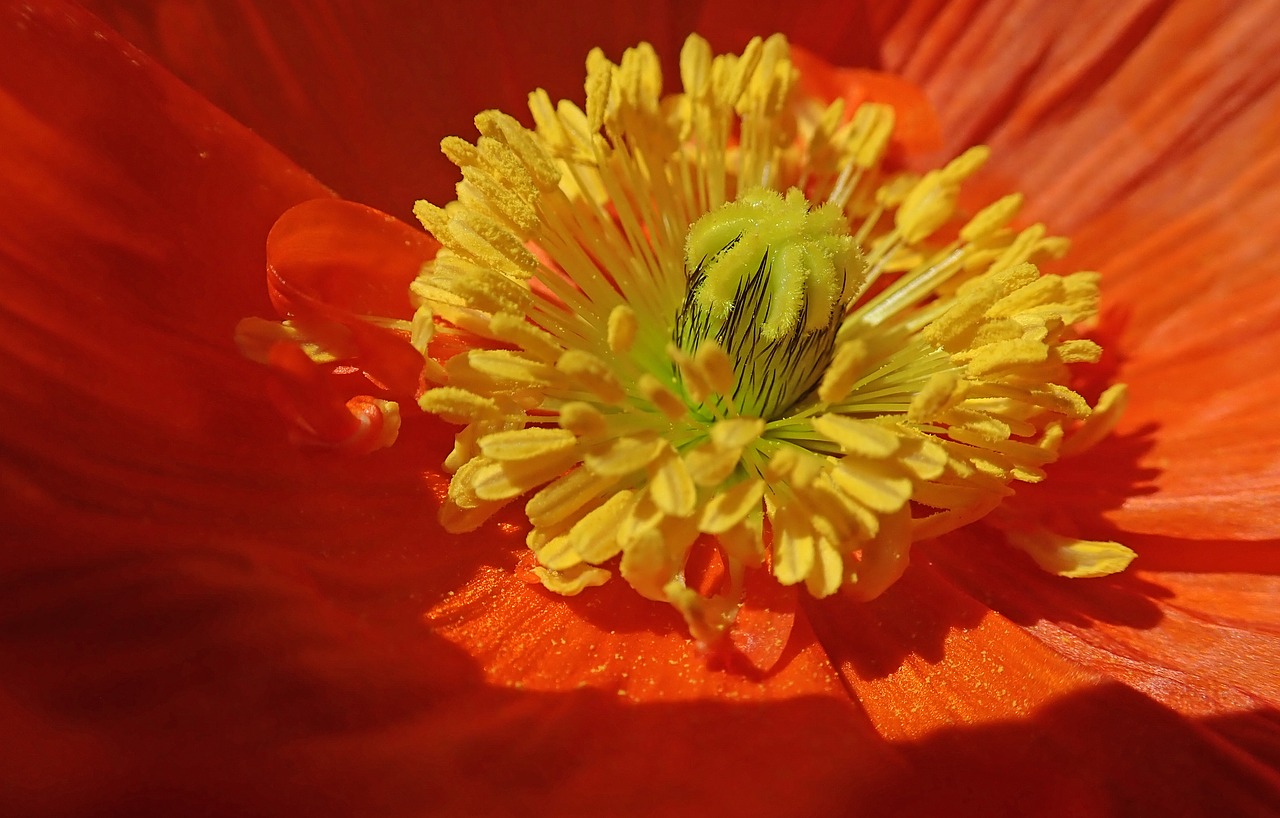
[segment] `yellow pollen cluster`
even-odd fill
[[[1041,275],[1034,262],[1063,255],[1068,244],[1038,226],[1010,229],[1022,199],[1008,195],[965,219],[957,210],[958,189],[988,157],[981,146],[922,176],[883,164],[895,122],[892,107],[867,103],[848,113],[839,101],[807,119],[784,37],[753,40],[741,55],[716,55],[695,35],[680,53],[682,92],[663,96],[658,57],[643,43],[614,64],[596,50],[587,59],[586,110],[536,90],[529,98],[534,130],[495,110],[477,116],[478,140],[445,139],[443,151],[463,172],[455,201],[442,208],[420,201],[414,212],[444,247],[411,287],[417,309],[412,335],[433,384],[420,398],[421,407],[463,427],[445,464],[453,476],[441,519],[453,531],[473,530],[504,505],[522,497],[540,578],[553,591],[573,595],[619,572],[640,594],[676,605],[699,640],[713,642],[731,625],[740,603],[743,573],[766,565],[781,584],[803,584],[819,598],[843,589],[863,599],[876,596],[902,575],[911,543],[984,517],[1011,493],[1012,481],[1036,482],[1077,432],[1091,441],[1103,435],[1124,395],[1113,389],[1099,415],[1067,385],[1069,364],[1096,361],[1101,350],[1075,331],[1097,313],[1096,274]],[[1132,554],[1115,543],[1088,543],[1022,533],[1016,539],[1060,574],[1089,575],[1122,569]],[[704,597],[686,578],[686,562],[698,541],[716,548],[727,571],[718,593]],[[468,350],[437,363],[431,356],[436,339],[465,334]]]

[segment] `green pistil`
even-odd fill
[[[778,418],[813,389],[830,363],[841,321],[864,276],[865,267],[840,209],[831,204],[812,209],[799,190],[791,189],[785,199],[776,192],[757,188],[703,216],[690,229],[685,248],[686,296],[676,316],[672,339],[683,352],[693,355],[704,342],[713,341],[729,356],[735,376],[732,394],[711,399],[733,404],[739,414],[770,419]]]

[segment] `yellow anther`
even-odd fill
[[[819,476],[827,462],[824,458],[816,456],[804,449],[788,445],[776,449],[769,458],[764,475],[769,484],[785,483],[797,489],[806,490]]]
[[[853,121],[853,160],[855,164],[864,169],[874,168],[882,160],[890,141],[895,122],[895,114],[892,107],[873,103],[860,106],[855,113]]]
[[[672,449],[668,448],[656,461],[650,464],[649,479],[649,492],[654,502],[663,513],[676,517],[687,518],[697,510],[697,488],[682,458]]]
[[[858,377],[862,374],[868,355],[867,346],[860,340],[840,342],[830,364],[823,376],[819,389],[819,398],[825,403],[838,403],[847,397]]]
[[[607,332],[607,342],[611,351],[617,354],[624,354],[629,352],[635,340],[638,328],[638,320],[635,312],[629,305],[621,304],[614,307],[609,314]]]
[[[584,454],[583,463],[595,473],[608,476],[622,477],[645,468],[667,450],[670,446],[664,440],[654,435],[645,436],[624,436],[615,439],[595,450]]]
[[[526,539],[526,543],[534,553],[540,564],[545,568],[552,571],[570,571],[583,563],[582,559],[573,548],[567,533],[552,537],[546,537],[543,531],[535,535],[531,531],[531,536]]]
[[[716,422],[711,428],[710,438],[713,443],[721,449],[739,452],[756,442],[765,431],[766,423],[760,418],[739,417]]]
[[[1123,384],[1114,384],[1102,393],[1097,404],[1084,422],[1063,443],[1060,449],[1061,456],[1072,456],[1088,450],[1110,433],[1118,422],[1128,402],[1127,386]]]
[[[724,492],[717,494],[704,508],[699,521],[699,529],[705,533],[718,534],[723,533],[738,525],[752,512],[759,509],[764,494],[765,484],[760,479],[746,479]]]
[[[413,211],[415,216],[429,233],[442,243],[448,242],[448,217],[445,210],[424,200],[415,201]]]
[[[812,527],[803,520],[793,504],[780,504],[772,515],[775,527],[774,534],[775,539],[773,571],[775,576],[782,585],[791,585],[803,581],[812,569],[816,554],[815,536]]]
[[[956,183],[950,180],[940,171],[930,171],[921,178],[906,196],[897,212],[896,225],[903,241],[909,244],[914,244],[931,235],[949,219],[954,212],[958,190]]]
[[[552,334],[532,324],[523,316],[510,313],[497,313],[489,321],[489,329],[496,338],[519,346],[526,352],[544,363],[554,364],[564,351],[564,347],[560,345]]]
[[[1049,349],[1045,343],[1030,339],[1016,339],[991,344],[978,349],[967,366],[966,373],[970,378],[978,378],[1012,370],[1016,368],[1043,363],[1048,359]]]
[[[1058,535],[1039,527],[1025,530],[1006,530],[1005,534],[1010,543],[1027,552],[1042,569],[1064,577],[1077,578],[1106,576],[1125,570],[1137,555],[1132,550],[1114,541],[1096,541]]]
[[[410,341],[416,350],[425,357],[431,340],[434,336],[435,332],[434,313],[428,304],[417,307],[411,322],[410,335]]]
[[[990,149],[982,144],[970,148],[947,164],[942,170],[941,174],[946,182],[952,184],[957,184],[965,180],[979,170],[988,160],[990,153]]]
[[[688,414],[688,408],[678,396],[650,373],[643,373],[638,380],[637,386],[642,396],[651,403],[668,419],[672,421],[679,421]]]
[[[725,394],[731,392],[734,384],[735,374],[732,361],[720,346],[713,341],[702,344],[695,353],[693,361],[706,383],[714,393]]]
[[[544,89],[539,88],[528,95],[528,107],[533,118],[539,135],[543,138],[553,154],[561,157],[572,149],[573,144],[561,121],[549,96]]]
[[[933,422],[943,412],[949,409],[962,400],[965,392],[965,383],[958,378],[955,373],[948,371],[934,374],[930,378],[913,398],[908,409],[907,417],[912,423],[923,424]]]
[[[441,140],[441,151],[452,163],[460,168],[476,165],[479,160],[479,150],[476,146],[457,136],[447,136]]]
[[[524,169],[532,178],[537,186],[544,191],[554,189],[560,180],[561,172],[539,143],[535,135],[523,128],[515,118],[502,112],[490,110],[477,115],[475,122],[478,130],[484,135],[501,141],[518,157]],[[549,114],[549,99],[545,107],[540,109],[542,116]]]
[[[717,58],[713,69],[713,81],[717,100],[727,107],[733,107],[742,96],[761,59],[763,51],[763,40],[759,37],[754,37],[748,43],[741,56],[723,55]],[[715,72],[714,68],[721,68],[721,72]]]
[[[588,55],[586,64],[587,70],[587,77],[585,86],[587,106],[587,129],[592,133],[599,132],[605,120],[613,72],[613,67],[599,48],[594,48]]]
[[[446,386],[425,391],[418,401],[420,407],[425,411],[440,415],[449,422],[462,423],[485,419],[495,418],[499,416],[499,407],[493,399],[472,393],[462,389]]]
[[[571,462],[571,455],[560,452],[552,452],[532,459],[515,467],[508,463],[479,458],[470,462],[480,464],[467,480],[477,498],[482,501],[495,501],[511,499],[525,493],[564,472]]]
[[[537,272],[540,266],[537,260],[514,235],[485,214],[472,213],[450,219],[448,241],[442,240],[448,247],[469,254],[476,262],[487,265],[493,270],[520,277],[528,277]]]
[[[1101,358],[1102,350],[1100,345],[1090,339],[1077,339],[1060,343],[1056,348],[1059,360],[1065,363],[1096,363]]]
[[[593,404],[583,401],[574,401],[564,404],[560,409],[558,421],[561,427],[571,431],[581,438],[595,438],[602,437],[606,433],[607,427],[605,416]]]
[[[528,427],[523,429],[499,432],[485,436],[479,440],[480,449],[483,455],[499,462],[512,461],[525,461],[556,453],[562,453],[573,449],[577,444],[577,438],[574,433],[566,429],[538,427]]]
[[[837,443],[845,453],[874,458],[884,458],[896,452],[900,442],[898,436],[888,429],[872,422],[832,413],[813,418],[813,427],[820,434]]]
[[[1010,245],[999,256],[990,266],[990,272],[996,272],[1024,264],[1030,261],[1045,236],[1045,226],[1041,224],[1035,224],[1021,231]]]
[[[844,580],[843,574],[844,560],[835,546],[827,538],[819,538],[816,543],[817,547],[813,566],[805,578],[806,589],[815,597],[821,599],[829,596],[839,589]]]
[[[979,211],[961,230],[959,234],[962,241],[971,242],[980,240],[1005,227],[1020,211],[1023,201],[1023,194],[1015,193],[1003,197]]]
[[[621,551],[621,545],[618,539],[618,531],[634,495],[633,491],[624,489],[613,494],[604,503],[585,515],[574,525],[569,533],[569,543],[580,559],[592,563],[600,563],[611,559]]]
[[[685,463],[691,477],[697,485],[712,488],[720,485],[737,471],[742,459],[742,449],[729,449],[718,446],[713,443],[705,443],[694,448],[684,455]]]
[[[532,496],[525,507],[526,515],[535,528],[550,527],[572,517],[584,506],[616,483],[617,478],[597,474],[585,468],[578,468],[558,477]]]
[[[540,224],[539,217],[529,198],[518,188],[509,187],[486,170],[473,165],[462,168],[463,181],[456,186],[459,200],[469,209],[487,210],[505,219],[520,238],[533,234]]]
[[[479,153],[479,165],[494,178],[515,191],[522,199],[529,200],[535,199],[538,194],[538,186],[532,177],[526,165],[511,147],[501,140],[486,136],[481,136],[476,143]]]
[[[862,548],[860,561],[848,578],[849,592],[855,599],[866,600],[874,599],[900,578],[908,565],[908,554],[913,534],[910,515],[903,512],[884,516],[883,522],[873,540]]]
[[[554,375],[548,366],[505,350],[478,350],[469,355],[467,361],[475,371],[501,381],[541,386],[550,385]]]
[[[911,494],[911,481],[895,464],[850,457],[845,457],[831,473],[835,485],[855,500],[878,512],[887,513],[896,511],[906,503]]]
[[[616,376],[605,362],[596,356],[583,350],[569,349],[556,361],[556,368],[578,385],[594,394],[598,399],[608,404],[617,404],[625,399],[626,393]]]
[[[706,40],[695,34],[687,38],[680,52],[680,65],[681,81],[686,92],[694,97],[702,97],[710,86],[711,78],[712,50]]]
[[[537,567],[532,570],[546,589],[563,596],[576,596],[587,588],[603,585],[612,576],[608,570],[583,564],[566,571],[555,571],[542,567]]]

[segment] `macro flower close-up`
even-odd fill
[[[0,225],[3,547],[0,551],[0,815],[1276,815],[1280,808],[1280,375],[1271,364],[1280,330],[1280,9],[1270,0],[1225,4],[1172,0],[741,4],[267,3],[188,0],[0,2]]]

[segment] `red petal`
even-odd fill
[[[74,508],[139,515],[139,509],[192,492],[192,475],[245,474],[265,458],[254,431],[279,436],[279,423],[261,403],[262,383],[255,367],[239,359],[230,343],[232,329],[243,314],[269,309],[262,291],[263,237],[278,213],[297,202],[325,194],[319,184],[71,5],[39,2],[0,11],[0,71],[5,127],[0,134],[1,277],[5,294],[0,331],[0,438],[10,455],[4,467],[10,487]]]
[[[827,694],[741,705],[703,699],[668,704],[621,703],[615,692],[516,693],[482,685],[470,659],[422,627],[419,615],[477,576],[483,588],[496,551],[475,538],[444,537],[416,472],[448,446],[434,427],[383,456],[340,465],[302,456],[277,440],[276,424],[257,409],[262,377],[234,357],[226,338],[236,318],[261,308],[261,234],[283,206],[318,192],[313,184],[63,3],[28,3],[1,13],[0,67],[7,92],[3,190],[19,194],[3,208],[6,547],[0,553],[0,706],[8,734],[29,737],[2,788],[15,812],[180,814],[194,803],[231,814],[1023,812],[1029,804],[1064,813],[1268,813],[1280,795],[1273,771],[1261,770],[1227,741],[1256,752],[1274,750],[1274,711],[1184,722],[1126,689],[1102,686],[1034,706],[1076,680],[997,617],[971,622],[977,604],[927,586],[940,602],[916,606],[908,595],[885,621],[904,660],[858,675],[860,649],[875,659],[895,655],[872,615],[865,631],[837,619],[822,624],[848,642],[840,657],[846,680],[868,691],[868,706],[890,729],[919,738],[886,745],[846,701]],[[718,688],[708,675],[679,686],[653,666],[673,655],[659,627],[619,610],[623,628],[641,622],[657,653],[636,659],[642,678],[669,684],[687,696],[747,689],[745,681]],[[787,664],[792,692],[826,690],[821,657],[806,647]],[[1241,620],[1256,616],[1224,580],[1196,601],[1189,619],[1225,609]],[[597,617],[588,629],[576,621],[564,626],[584,653],[602,632],[599,613],[558,606],[548,617]],[[1014,720],[923,732],[949,713]],[[1017,682],[982,674],[991,655],[1026,669]],[[525,666],[557,677],[529,644],[515,646]],[[542,611],[527,594],[509,615]],[[911,7],[904,20],[931,16],[928,4]],[[627,670],[613,663],[603,678],[616,683]],[[633,645],[622,628],[605,644]],[[1050,692],[1034,689],[1043,662]]]

